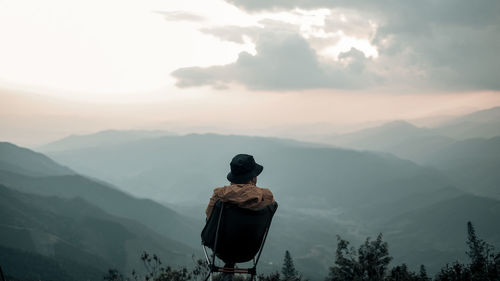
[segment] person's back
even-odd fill
[[[227,178],[231,184],[226,186],[220,187],[215,189],[206,209],[207,218],[211,215],[214,205],[217,200],[221,200],[223,202],[230,202],[242,208],[256,210],[261,209],[275,201],[272,193],[269,189],[257,187],[257,176],[263,171],[263,167],[255,162],[253,156],[245,154],[239,154],[232,158],[230,165],[231,171],[227,176]]]

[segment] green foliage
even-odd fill
[[[110,269],[106,275],[102,278],[106,281],[128,281],[132,280],[139,281],[187,281],[192,279],[193,275],[193,271],[189,271],[186,267],[182,267],[175,269],[169,266],[163,266],[163,265],[159,257],[155,254],[152,255],[144,251],[140,258],[142,262],[145,269],[145,273],[141,274],[133,270],[131,277],[124,277],[118,270],[114,269]],[[196,273],[201,274],[201,271],[195,266]],[[200,265],[201,261],[197,264]]]
[[[406,264],[401,264],[403,265],[394,266],[396,267],[392,268],[389,274],[384,280],[389,281],[428,281],[432,280],[427,276],[426,268],[422,265],[420,266],[420,270],[418,274],[409,270]]]
[[[196,259],[194,255],[193,254],[192,258],[195,264],[195,265],[192,271],[192,275],[195,277],[199,277],[204,278],[208,274],[210,270],[208,265],[206,261],[201,259]]]
[[[194,268],[190,270],[184,266],[175,269],[169,266],[164,266],[159,257],[155,254],[150,254],[144,251],[140,258],[144,267],[145,272],[141,274],[134,270],[132,272],[131,277],[126,277],[117,270],[115,269],[109,269],[107,274],[102,278],[106,281],[185,281],[204,280],[210,270],[206,262],[200,259],[193,259],[194,263]],[[268,275],[261,274],[256,278],[260,281],[281,281],[279,272]],[[249,276],[241,274],[237,274],[230,277],[232,281],[250,281]],[[221,274],[214,274],[213,281],[219,281],[224,280],[224,276]],[[299,281],[302,279],[294,279]]]
[[[330,268],[329,276],[327,277],[326,281],[331,281],[354,280],[352,281],[361,280],[357,277],[361,276],[359,263],[356,259],[356,255],[355,251],[353,247],[349,247],[349,241],[343,239],[339,236],[337,236],[338,243],[337,245],[335,265]]]
[[[389,263],[392,258],[389,255],[387,243],[382,241],[382,234],[379,234],[376,239],[372,241],[368,237],[356,252],[353,247],[349,247],[349,242],[343,239],[339,236],[337,237],[338,241],[336,256],[335,265],[331,267],[329,275],[325,281],[357,280],[355,281],[376,281],[383,280]]]
[[[382,241],[382,236],[380,233],[376,240],[372,241],[368,238],[359,248],[358,251],[349,246],[349,242],[337,236],[338,241],[335,264],[330,269],[329,275],[324,281],[342,281],[346,280],[359,281],[428,281],[433,280],[428,277],[425,267],[422,264],[418,274],[408,269],[407,264],[397,265],[388,271],[388,265],[392,258],[389,255],[387,243]],[[467,244],[469,248],[467,254],[470,259],[470,264],[464,264],[457,262],[451,265],[447,263],[434,278],[435,281],[496,281],[500,280],[500,253],[493,255],[493,248],[477,236],[473,226],[470,222],[467,224],[468,230],[468,235]]]
[[[124,279],[123,275],[117,270],[115,269],[109,269],[107,274],[105,275],[104,275],[103,279],[106,281],[123,281]]]
[[[364,276],[366,280],[375,281],[379,280],[383,280],[384,275],[389,263],[393,259],[389,255],[388,246],[387,242],[382,242],[382,234],[379,234],[376,239],[372,241],[368,238],[366,239],[364,244],[359,248],[358,253],[358,257],[360,266]]]
[[[402,264],[391,269],[389,276],[385,279],[388,281],[420,281],[419,276],[413,272],[409,270],[408,269],[406,264]]]
[[[146,270],[146,274],[143,276],[141,276],[134,271],[133,276],[134,280],[155,281],[187,281],[192,279],[192,273],[188,271],[186,267],[181,267],[177,269],[174,269],[169,266],[163,266],[161,261],[156,254],[151,255],[146,252],[142,252],[141,259]]]
[[[437,281],[467,281],[472,280],[471,277],[471,273],[469,268],[465,265],[456,262],[451,266],[447,264],[444,268],[441,269],[441,270],[437,275],[435,279]]]
[[[429,281],[432,279],[428,277],[426,269],[424,265],[421,265],[420,268],[419,277],[419,281]]]
[[[482,240],[477,237],[474,227],[470,221],[467,224],[468,237],[467,244],[470,249],[466,252],[471,261],[469,268],[472,280],[488,280],[488,273],[491,262],[490,258],[493,258],[490,253],[491,253],[492,247]]]
[[[281,275],[277,272],[267,275],[263,275],[263,274],[258,275],[258,281],[279,281],[281,280],[280,276]]]
[[[301,278],[295,268],[292,257],[291,256],[289,251],[287,250],[285,253],[283,264],[281,272],[282,276],[281,280],[284,281],[296,281],[301,280]]]

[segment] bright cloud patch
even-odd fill
[[[216,88],[224,88],[231,83],[240,83],[253,90],[295,90],[325,88],[355,88],[364,87],[372,83],[375,77],[365,72],[365,64],[367,60],[362,52],[354,49],[341,54],[338,62],[333,63],[320,60],[315,52],[304,38],[299,35],[288,32],[277,33],[273,32],[262,32],[256,43],[257,55],[252,55],[245,52],[241,53],[235,63],[221,66],[214,66],[205,68],[197,67],[181,68],[171,74],[178,79],[177,86],[182,87],[188,87],[210,85]]]
[[[369,36],[373,36],[372,26],[368,20],[348,14],[349,19],[353,22],[363,23],[369,29],[359,33],[355,30],[349,29],[344,25],[339,25],[336,29],[332,27],[333,21],[327,21],[328,17],[339,17],[341,22],[345,24],[348,20],[344,13],[327,9],[309,10],[296,9],[288,12],[253,14],[256,24],[251,26],[227,26],[205,27],[200,30],[221,40],[240,44],[254,42],[256,46],[255,52],[242,52],[234,63],[223,65],[216,65],[209,67],[191,67],[181,68],[173,72],[172,76],[177,79],[177,86],[183,88],[210,85],[218,89],[226,89],[230,83],[240,83],[253,90],[295,90],[329,88],[360,88],[373,84],[377,75],[365,71],[365,64],[378,55],[377,50],[370,42]]]

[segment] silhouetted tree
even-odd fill
[[[258,275],[258,281],[280,281],[280,274],[277,272],[267,275],[263,275],[263,274]]]
[[[488,262],[489,252],[491,248],[486,242],[478,238],[476,234],[475,230],[470,220],[467,224],[467,230],[468,234],[467,243],[469,250],[466,252],[471,261],[470,266],[470,271],[472,275],[472,280],[487,280]]]
[[[301,279],[296,269],[295,268],[294,263],[289,251],[287,250],[285,253],[284,259],[281,272],[282,276],[281,280],[286,281],[294,281],[299,280]]]
[[[351,247],[349,247],[349,242],[337,236],[338,241],[336,255],[335,265],[330,268],[329,276],[326,279],[326,281],[339,281],[344,280],[365,281],[380,281],[384,280],[388,265],[392,258],[389,255],[387,243],[382,241],[382,234],[379,234],[373,242],[368,237],[365,241],[359,248],[357,252]]]
[[[164,271],[159,274],[154,280],[157,281],[186,281],[191,280],[192,277],[190,272],[186,269],[188,268],[183,267],[179,269],[172,269],[171,267],[167,267]]]
[[[413,272],[409,270],[408,269],[406,264],[402,264],[391,269],[389,276],[385,279],[388,281],[420,281],[418,276]]]
[[[329,274],[325,281],[335,281],[352,280],[354,281],[361,280],[360,278],[361,272],[359,264],[356,259],[356,255],[355,251],[353,247],[349,247],[349,241],[343,239],[337,235],[337,246],[335,260],[335,264],[329,268]]]
[[[422,265],[421,264],[419,273],[418,278],[418,280],[421,281],[429,281],[432,279],[428,277],[427,272],[427,271],[424,265]]]
[[[418,273],[409,270],[405,263],[388,270],[388,266],[392,258],[389,254],[388,244],[382,240],[382,233],[374,240],[367,238],[357,251],[348,242],[337,235],[337,246],[334,265],[330,267],[328,276],[324,281],[431,281],[427,274],[426,269],[422,264]],[[437,281],[500,281],[500,253],[493,255],[493,248],[478,237],[471,222],[467,222],[467,244],[469,248],[466,253],[470,259],[470,264],[464,264],[456,262],[451,265],[446,264],[433,279]],[[144,252],[141,257],[147,272],[143,277],[133,272],[134,281],[183,281],[194,280],[205,277],[208,272],[208,265],[203,260],[196,260],[194,270],[188,271],[185,266],[174,270],[170,266],[165,267],[157,256]],[[283,262],[281,274],[277,272],[267,275],[261,274],[257,277],[258,281],[301,281],[302,277],[296,269],[290,252],[286,250]],[[108,274],[103,279],[107,281],[117,281],[132,280],[129,278],[125,278],[116,270],[109,270]],[[249,281],[249,277],[242,275],[234,275],[232,281]],[[221,281],[221,275],[215,275],[213,281]]]
[[[193,274],[185,267],[181,267],[177,269],[174,269],[169,266],[163,266],[161,261],[159,257],[155,254],[151,255],[145,251],[140,257],[146,270],[146,274],[142,275],[133,270],[131,278],[125,278],[118,270],[114,269],[110,269],[104,277],[104,281],[121,281],[130,280],[141,281],[139,280],[148,281],[187,281],[192,279]]]
[[[145,273],[141,274],[133,270],[131,277],[124,277],[117,269],[110,269],[104,277],[104,281],[179,281],[202,280],[206,277],[209,270],[208,264],[204,260],[196,259],[193,255],[193,259],[195,266],[191,271],[184,266],[174,269],[172,267],[163,265],[159,257],[154,254],[152,255],[144,251],[140,258],[143,263],[145,269]],[[276,272],[269,275],[265,275],[261,274],[257,277],[259,281],[281,281],[280,274]],[[248,281],[250,280],[249,276],[240,274],[235,274],[232,278],[233,281]],[[223,274],[216,274],[212,277],[214,281],[219,281],[223,280]],[[302,277],[297,274],[298,278],[294,280],[300,281]]]
[[[116,269],[109,269],[107,274],[104,275],[103,279],[106,281],[120,281],[124,280],[123,275]]]
[[[477,236],[475,229],[471,222],[467,222],[467,232],[468,236],[466,242],[469,248],[466,252],[470,260],[470,264],[466,265],[456,262],[451,266],[447,265],[443,268],[441,270],[436,277],[437,281],[461,280],[484,281],[495,281],[500,280],[499,252],[496,257],[493,254],[493,247],[488,244]]]
[[[443,268],[440,271],[437,275],[435,280],[438,281],[470,281],[471,279],[471,274],[469,268],[466,266],[457,262],[456,262],[451,266],[447,265]]]
[[[363,272],[363,280],[378,281],[382,281],[383,279],[389,263],[392,259],[389,255],[387,242],[382,242],[382,234],[379,234],[374,241],[370,241],[370,237],[366,239],[364,244],[359,247],[358,253],[359,261],[361,268]]]
[[[192,271],[192,275],[197,278],[203,280],[207,275],[210,270],[209,267],[208,263],[204,260],[200,259],[196,259],[196,258],[193,254],[192,258],[195,265],[195,266]]]
[[[492,267],[490,273],[490,275],[496,276],[499,280],[500,278],[500,252],[498,253],[497,253],[493,259]]]

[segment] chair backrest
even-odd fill
[[[276,202],[268,205],[262,209],[258,210],[251,210],[242,208],[230,203],[224,203],[217,201],[211,214],[201,234],[203,246],[204,245],[212,249],[219,258],[225,262],[237,263],[246,262],[252,260],[259,251],[266,236],[274,214],[278,206]],[[217,233],[217,226],[219,223],[219,228]]]

